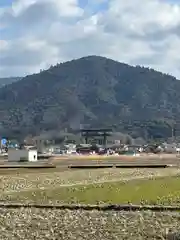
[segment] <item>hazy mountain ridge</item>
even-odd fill
[[[21,77],[8,77],[4,78],[0,78],[0,87],[3,87],[4,86],[12,83],[20,80],[21,79],[23,78]]]

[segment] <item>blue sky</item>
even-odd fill
[[[1,0],[0,3],[0,5],[1,7],[11,5],[13,1],[14,0]]]
[[[121,62],[125,62],[134,65],[141,65],[153,68],[173,75],[180,79],[180,68],[179,66],[180,58],[176,50],[180,48],[180,1],[166,0],[79,0],[33,0],[33,5],[31,0],[0,0],[0,77],[11,76],[23,76],[37,72],[59,62],[65,61],[88,55],[99,55],[108,57]],[[12,2],[15,3],[12,9]]]

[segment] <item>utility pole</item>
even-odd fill
[[[173,124],[171,128],[172,138],[172,142],[174,142],[174,136],[175,138],[174,133],[174,127]]]

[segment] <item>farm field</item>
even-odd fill
[[[130,196],[135,189],[136,191],[139,183],[140,190],[139,194],[143,201],[143,194],[147,193],[146,188],[151,190],[153,192],[157,182],[159,181],[159,187],[162,194],[163,192],[162,184],[165,180],[154,180],[154,179],[166,177],[168,186],[171,187],[177,191],[179,186],[178,183],[179,178],[177,177],[172,178],[169,176],[178,176],[180,173],[180,169],[172,168],[166,168],[164,169],[107,169],[85,170],[72,170],[61,172],[54,171],[46,172],[39,172],[35,171],[34,173],[30,172],[19,173],[12,171],[6,171],[6,174],[0,175],[0,200],[16,201],[39,202],[47,203],[50,202],[60,202],[65,203],[77,200],[77,202],[91,203],[95,201],[99,201],[103,202],[103,200],[121,203],[124,196],[124,202],[131,200]],[[165,184],[163,189],[168,189]],[[94,195],[98,199],[93,199]],[[148,181],[144,179],[152,179]]]
[[[49,161],[59,167],[66,166],[75,166],[79,165],[83,166],[92,165],[128,165],[126,164],[133,165],[145,165],[145,166],[150,164],[154,165],[161,164],[175,165],[179,166],[180,164],[180,156],[175,154],[142,154],[144,155],[136,156],[123,156],[125,155],[119,156],[71,156],[64,158],[66,157],[52,157]]]
[[[18,202],[48,203],[77,204],[98,204],[102,203],[111,204],[119,204],[117,203],[125,204],[129,203],[136,204],[146,204],[175,205],[180,205],[180,191],[179,187],[180,177],[164,177],[157,179],[143,180],[137,177],[137,180],[127,180],[125,178],[119,182],[111,182],[83,185],[63,186],[52,189],[52,188],[21,191],[20,194],[17,192],[12,193],[8,195],[8,200]]]
[[[157,239],[165,240],[168,232],[177,233],[180,231],[180,214],[168,212],[164,213],[156,213],[148,211],[142,212],[123,212],[111,211],[107,212],[95,211],[77,211],[37,209],[36,208],[26,209],[20,208],[22,209],[0,209],[0,227],[1,235],[0,239],[12,240],[22,240],[26,239],[31,240],[37,239],[38,240],[52,240],[56,239],[61,240],[90,240],[88,239],[97,240],[101,239],[106,240],[159,240]],[[178,238],[168,238],[171,239],[180,239]]]
[[[48,204],[85,203],[128,203],[171,204],[180,205],[180,191],[179,187],[180,177],[180,169],[176,168],[154,169],[118,169],[114,168],[108,169],[84,170],[75,170],[59,171],[63,168],[56,168],[54,169],[33,170],[31,169],[16,169],[10,170],[6,169],[0,170],[0,198],[1,202],[10,203],[31,203]],[[31,240],[35,239],[42,240],[66,239],[93,240],[101,239],[105,240],[124,239],[130,240],[145,239],[149,240],[156,239],[167,239],[165,236],[169,231],[174,232],[180,231],[180,212],[162,212],[142,211],[136,212],[114,211],[103,212],[103,211],[68,210],[27,208],[0,208],[0,228],[1,234],[0,239],[15,240],[27,239]]]

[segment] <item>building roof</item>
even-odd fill
[[[13,151],[23,151],[21,150],[25,151],[23,150],[30,151],[36,151],[38,150],[34,148],[32,149],[20,148],[22,149],[9,148],[8,151],[10,150]]]

